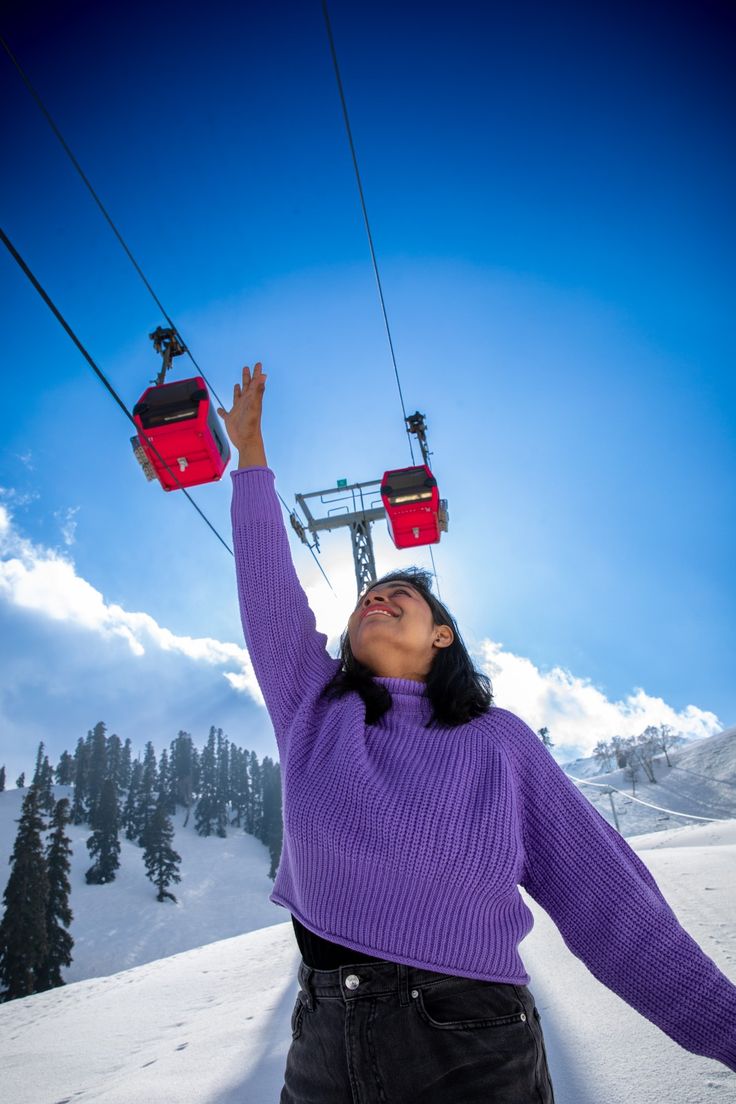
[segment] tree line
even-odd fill
[[[108,734],[102,721],[77,742],[73,755],[65,750],[53,768],[42,742],[38,748],[32,782],[24,799],[3,901],[4,910],[0,928],[0,1000],[9,1000],[63,984],[61,969],[72,962],[69,862],[71,848],[65,825],[88,825],[92,831],[86,842],[91,864],[84,875],[88,884],[103,885],[114,881],[120,865],[120,834],[138,845],[158,902],[177,901],[169,886],[180,881],[180,857],[173,847],[174,828],[171,818],[180,806],[186,810],[185,827],[193,810],[195,829],[199,835],[225,837],[233,827],[254,835],[270,848],[271,864],[268,877],[274,880],[281,854],[282,826],[280,766],[267,756],[260,763],[255,754],[237,746],[212,726],[204,749],[195,748],[191,735],[182,731],[158,757],[151,741],[147,742],[142,756],[133,758],[131,740]],[[54,799],[54,784],[73,787],[72,798]],[[5,767],[0,767],[0,792],[5,788]],[[25,772],[17,779],[18,788],[25,788]]]

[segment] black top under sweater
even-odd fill
[[[333,970],[345,965],[357,963],[385,961],[381,959],[327,940],[313,933],[305,927],[292,914],[292,920],[297,941],[304,963],[311,968],[321,970]]]

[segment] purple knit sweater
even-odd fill
[[[379,677],[392,694],[392,707],[376,724],[366,725],[362,701],[356,692],[329,703],[319,693],[341,665],[329,653],[295,572],[271,468],[251,467],[233,470],[232,522],[239,602],[246,644],[275,730],[282,774],[284,833],[282,854],[271,898],[321,937],[378,957],[444,973],[522,985],[531,982],[517,949],[534,924],[518,888],[522,886],[551,916],[569,948],[597,978],[688,1051],[716,1059],[736,1072],[736,988],[681,926],[644,863],[568,778],[536,734],[517,716],[499,707],[460,727],[425,726],[432,712],[423,682]]]

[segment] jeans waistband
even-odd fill
[[[332,970],[321,970],[310,967],[302,959],[298,972],[298,982],[309,1010],[314,1010],[314,998],[340,998],[345,1002],[394,993],[398,994],[401,1005],[407,1005],[411,1002],[410,991],[414,988],[425,987],[449,978],[457,978],[457,975],[439,973],[391,961],[383,961],[342,966]]]

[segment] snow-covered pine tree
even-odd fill
[[[193,751],[191,735],[181,729],[175,740],[170,743],[170,798],[173,804],[169,807],[174,810],[177,803],[188,809],[192,802],[194,789],[193,770]]]
[[[108,757],[106,733],[106,726],[101,720],[88,735],[87,741],[88,759],[87,793],[88,801],[88,816],[90,825],[94,825],[96,818],[96,809],[101,797],[102,790],[106,779],[111,776],[108,766]]]
[[[107,773],[114,781],[119,800],[121,797],[124,789],[121,783],[121,772],[122,744],[119,736],[113,733],[107,740]]]
[[[119,818],[116,789],[113,779],[108,777],[103,783],[101,792],[94,811],[93,832],[87,841],[87,847],[94,864],[87,870],[85,877],[88,884],[105,884],[115,880],[115,872],[120,864],[119,858],[120,844],[118,836]]]
[[[145,746],[141,779],[138,800],[137,813],[139,832],[138,842],[142,847],[144,836],[157,805],[158,787],[158,771],[155,751],[152,742],[148,741]]]
[[[0,999],[6,1001],[35,993],[38,989],[38,978],[48,953],[46,911],[49,886],[42,840],[45,825],[40,813],[38,793],[35,787],[30,787],[24,799],[17,833],[10,861],[12,869],[3,895],[4,911],[0,929]]]
[[[49,761],[48,756],[44,754],[39,773],[39,781],[36,786],[39,796],[39,805],[42,811],[50,816],[53,814],[55,806],[55,799],[53,788],[54,773]]]
[[[263,810],[262,781],[262,768],[255,753],[251,751],[249,759],[249,772],[251,784],[251,808],[249,822],[245,829],[256,837],[260,838]]]
[[[72,809],[72,822],[76,825],[86,823],[88,815],[88,787],[87,783],[88,775],[88,758],[87,742],[79,736],[74,756],[74,791]]]
[[[266,756],[263,761],[262,767],[263,789],[263,815],[261,840],[269,847],[271,858],[271,868],[269,872],[269,878],[275,879],[282,848],[283,830],[280,767],[270,757]]]
[[[139,819],[139,813],[140,797],[143,768],[141,761],[137,759],[132,763],[131,777],[127,796],[122,815],[122,822],[127,840],[136,841],[141,837],[142,824]]]
[[[230,773],[231,807],[232,811],[231,824],[239,828],[243,826],[243,819],[247,810],[249,799],[249,791],[246,754],[242,749],[231,743],[230,750]]]
[[[25,772],[21,772],[21,773],[16,780],[16,786],[19,790],[25,788]]]
[[[159,801],[153,813],[143,839],[144,852],[143,857],[148,877],[158,889],[157,900],[161,902],[168,898],[176,903],[176,896],[167,889],[170,883],[182,881],[178,872],[181,857],[171,846],[174,834],[173,824],[167,813],[164,801]]]
[[[221,838],[225,838],[227,834],[227,825],[228,817],[227,810],[230,799],[229,764],[229,740],[223,736],[222,729],[217,729],[216,756],[216,834]]]
[[[64,831],[70,817],[69,799],[61,798],[55,805],[50,826],[52,830],[46,849],[46,856],[48,880],[48,893],[46,909],[47,955],[38,975],[38,992],[65,984],[61,974],[62,967],[71,966],[74,941],[68,929],[73,918],[69,903],[71,888],[69,880],[71,847],[69,838]]]
[[[195,828],[198,834],[205,836],[213,834],[217,820],[217,793],[216,748],[215,728],[211,725],[208,741],[201,755],[201,763],[199,797],[195,814]]]
[[[158,803],[163,803],[167,814],[172,815],[176,810],[175,802],[172,803],[171,788],[171,768],[168,755],[167,750],[163,749],[160,756],[159,763],[158,790]]]
[[[61,755],[57,766],[55,770],[55,780],[57,784],[67,786],[72,784],[74,779],[74,759],[68,751],[64,750]]]
[[[126,738],[122,748],[120,764],[120,771],[118,780],[118,784],[121,792],[126,792],[130,786],[132,769],[132,746],[130,738]]]
[[[44,750],[45,746],[43,741],[41,741],[38,746],[31,785],[37,788],[40,786],[42,765],[44,756]]]

